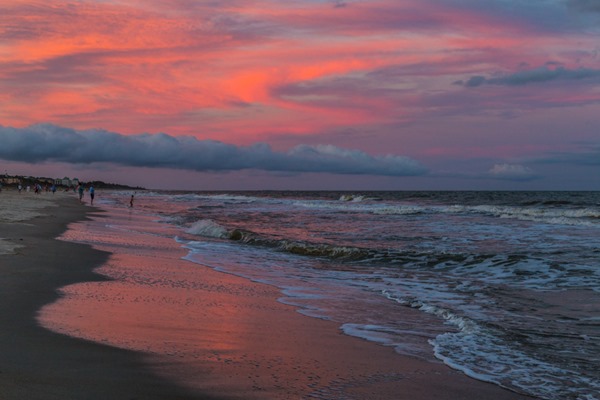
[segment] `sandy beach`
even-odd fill
[[[108,255],[87,246],[54,240],[72,221],[84,218],[92,208],[80,204],[74,195],[61,193],[49,194],[18,193],[5,188],[0,193],[0,236],[2,245],[0,251],[0,290],[2,297],[0,304],[0,396],[3,400],[24,399],[164,399],[210,398],[199,395],[195,397],[161,380],[144,368],[141,359],[137,354],[56,334],[40,327],[36,322],[35,315],[42,306],[56,300],[58,296],[56,289],[73,282],[103,279],[91,271],[105,261]]]
[[[81,220],[97,209],[79,203],[73,195],[20,194],[4,190],[0,194],[0,287],[2,293],[0,343],[0,385],[3,399],[299,399],[307,398],[338,399],[520,399],[530,398],[470,378],[441,364],[398,355],[393,349],[342,334],[336,323],[300,315],[295,308],[276,301],[282,295],[276,288],[205,268],[184,295],[157,291],[161,285],[134,286],[115,280],[111,281],[91,271],[97,268],[100,273],[110,276],[112,266],[137,268],[143,265],[147,280],[161,272],[168,261],[172,280],[196,267],[181,259],[187,253],[174,242],[155,238],[163,247],[162,254],[152,254],[102,251],[86,245],[56,239],[71,222]],[[193,304],[195,312],[188,315],[172,315],[178,303]],[[188,349],[185,353],[168,351],[171,343]],[[53,330],[42,328],[38,320]]]

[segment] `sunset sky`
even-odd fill
[[[521,189],[600,190],[600,0],[300,0],[296,1],[266,0],[102,0],[58,1],[0,0],[0,173],[67,176],[170,189],[384,189]]]

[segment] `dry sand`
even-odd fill
[[[214,398],[233,399],[473,399],[522,399],[529,398],[470,378],[441,364],[400,356],[393,349],[341,334],[335,323],[302,316],[292,307],[277,302],[280,293],[274,288],[208,269],[202,272],[200,289],[192,296],[199,312],[185,324],[174,325],[168,314],[168,307],[132,303],[106,310],[88,310],[85,324],[95,325],[97,330],[133,319],[157,340],[169,341],[178,340],[193,343],[193,361],[119,349],[52,333],[39,327],[34,320],[39,309],[57,300],[56,289],[71,283],[101,280],[90,270],[104,263],[117,262],[122,255],[105,253],[85,246],[52,239],[61,233],[68,222],[82,217],[93,208],[79,205],[74,196],[58,200],[58,207],[38,208],[33,211],[47,215],[22,223],[0,221],[0,237],[22,246],[13,255],[0,255],[0,288],[3,298],[0,308],[0,399],[142,399]],[[189,263],[174,256],[181,268],[187,268]],[[0,192],[0,207],[4,207],[7,196]],[[160,268],[160,258],[147,268]],[[12,203],[14,208],[24,203]],[[111,307],[111,301],[101,307]]]

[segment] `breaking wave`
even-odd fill
[[[483,324],[466,317],[458,315],[449,309],[424,302],[419,299],[400,297],[384,290],[384,296],[402,305],[442,318],[448,324],[456,328],[458,332],[446,332],[429,341],[433,347],[435,356],[449,366],[462,372],[471,377],[479,380],[497,384],[510,390],[526,394],[534,393],[543,398],[556,400],[563,399],[565,394],[564,387],[574,387],[573,391],[566,396],[575,399],[597,399],[594,394],[600,392],[600,382],[566,367],[558,367],[535,356],[535,352],[525,352],[511,344],[516,338],[501,326],[489,323]]]
[[[591,265],[578,265],[559,267],[539,259],[521,254],[485,254],[439,251],[421,251],[384,248],[365,248],[324,243],[266,237],[251,231],[237,228],[231,229],[210,219],[203,219],[192,224],[185,232],[192,235],[238,242],[241,245],[258,246],[289,254],[334,261],[342,261],[349,264],[366,268],[383,265],[404,270],[426,270],[450,273],[456,276],[483,280],[491,284],[509,283],[517,287],[538,290],[556,290],[584,285],[593,287],[600,278],[600,270]]]
[[[192,226],[185,230],[185,232],[194,235],[213,238],[221,238],[223,239],[228,238],[229,234],[228,230],[224,227],[220,225],[216,222],[210,219],[203,219],[193,224]]]

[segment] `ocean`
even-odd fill
[[[147,230],[150,235],[169,238],[186,250],[185,261],[277,287],[281,292],[280,301],[295,306],[304,316],[334,321],[344,333],[393,348],[400,354],[446,364],[473,378],[544,399],[600,399],[600,217],[600,192],[305,192],[285,191],[233,192],[136,192],[134,208],[128,208],[130,192],[98,192],[96,203],[108,213],[95,217],[105,234],[66,234],[62,239],[105,244],[123,230]],[[154,224],[134,223],[141,218]]]

